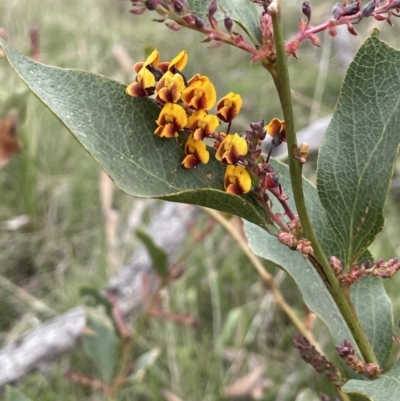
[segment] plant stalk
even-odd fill
[[[297,211],[302,227],[305,238],[311,242],[314,253],[314,257],[309,259],[317,270],[326,285],[338,307],[350,330],[366,363],[373,363],[378,364],[375,354],[357,315],[349,295],[346,294],[333,272],[312,227],[306,206],[303,189],[302,172],[302,165],[296,158],[298,146],[294,125],[294,118],[292,105],[290,84],[284,40],[281,20],[279,0],[274,0],[268,8],[268,12],[272,19],[276,50],[276,61],[274,66],[268,63],[263,64],[271,73],[279,96],[284,118],[286,125],[288,155],[290,175],[293,193]]]

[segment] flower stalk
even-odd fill
[[[302,164],[298,161],[297,152],[298,148],[294,124],[294,118],[291,98],[290,83],[287,62],[287,58],[281,20],[279,0],[274,0],[268,8],[268,12],[271,17],[273,27],[276,51],[276,59],[274,64],[267,63],[263,63],[264,67],[270,71],[274,81],[279,97],[286,126],[288,154],[290,175],[294,199],[297,211],[302,227],[305,238],[311,242],[314,253],[309,259],[316,269],[326,285],[343,316],[366,363],[378,363],[371,345],[362,327],[350,298],[350,293],[344,291],[332,270],[312,227],[306,206],[303,189],[302,178]]]

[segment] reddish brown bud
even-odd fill
[[[217,1],[215,0],[211,0],[211,1],[208,7],[208,16],[210,19],[213,18],[213,17],[217,10]]]
[[[376,6],[374,1],[371,1],[365,5],[362,10],[361,14],[361,18],[366,18],[370,16],[374,10],[375,10]]]
[[[233,21],[232,20],[229,16],[229,15],[226,14],[224,18],[224,25],[226,29],[229,33],[231,33],[233,25]]]
[[[310,147],[308,143],[301,143],[298,150],[298,154],[300,163],[304,164],[308,158]]]
[[[188,8],[188,5],[187,0],[174,0],[173,2],[173,6],[174,10],[177,14],[181,14],[185,12]]]
[[[158,5],[159,5],[161,0],[146,0],[145,3],[145,7],[149,10],[153,11],[157,9]]]
[[[181,29],[181,26],[178,24],[174,22],[168,22],[164,24],[169,28],[174,31],[177,31]]]
[[[336,26],[333,25],[329,27],[328,30],[329,35],[333,37],[337,35],[337,31]]]
[[[298,246],[297,245],[297,250],[306,258],[310,257],[308,256],[313,256],[314,252],[310,241],[303,239],[304,240],[300,240]]]
[[[331,256],[330,261],[330,265],[335,275],[338,276],[343,272],[343,270],[341,262],[337,257],[333,256]]]
[[[342,6],[340,2],[338,2],[333,6],[332,11],[332,15],[335,20],[337,20],[343,15]]]
[[[137,8],[129,10],[130,13],[137,15],[143,14],[146,10],[146,8],[144,7],[140,8]]]
[[[357,14],[360,10],[360,2],[353,2],[355,3],[351,3],[343,9],[342,14],[342,16],[349,16]]]
[[[196,27],[201,29],[203,28],[205,24],[199,17],[195,16],[194,17],[195,21],[195,25]]]
[[[314,34],[310,34],[309,37],[309,38],[311,41],[311,43],[315,46],[321,47],[319,46],[321,46],[319,38]]]
[[[310,21],[311,17],[311,7],[308,1],[304,1],[302,5],[302,10],[303,14],[307,17],[307,25]]]
[[[278,240],[283,244],[294,250],[297,249],[298,243],[298,241],[296,237],[291,233],[286,232],[282,232],[278,234]]]
[[[347,22],[347,25],[349,33],[355,36],[357,36],[358,35],[353,25],[349,22],[348,24]]]

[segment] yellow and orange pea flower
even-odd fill
[[[134,83],[130,84],[126,89],[126,93],[134,97],[143,97],[148,96],[147,90],[151,90],[155,85],[156,80],[153,74],[144,66],[139,72]]]
[[[286,125],[284,120],[280,120],[277,118],[273,118],[269,123],[269,124],[264,127],[265,130],[271,137],[275,137],[278,133],[281,137],[281,140],[286,142]]]
[[[193,134],[190,134],[186,142],[185,147],[185,153],[186,155],[182,162],[183,166],[188,169],[196,167],[200,163],[205,164],[209,162],[210,155],[206,148],[207,148],[205,143],[194,139]]]
[[[239,113],[242,106],[242,99],[240,95],[230,92],[225,96],[218,101],[217,106],[217,115],[221,120],[225,122],[229,122],[233,120]]]
[[[242,166],[228,165],[225,173],[224,180],[224,185],[226,192],[233,194],[239,195],[248,193],[251,189],[252,185],[252,181],[249,172]]]
[[[245,156],[248,152],[248,145],[245,139],[241,137],[237,134],[231,135],[226,135],[221,143],[218,148],[215,156],[217,160],[227,164],[236,164],[238,161],[240,156]]]
[[[216,91],[214,86],[211,82],[207,77],[197,74],[188,81],[188,86],[182,93],[181,100],[189,107],[195,110],[203,109],[204,110],[209,110],[215,105],[216,101]]]
[[[188,127],[193,133],[194,139],[199,141],[204,139],[204,138],[208,137],[214,133],[219,124],[219,120],[216,116],[208,114],[205,110],[198,110],[192,114],[188,119]]]
[[[174,103],[166,103],[160,113],[158,120],[156,122],[158,126],[154,132],[157,136],[163,137],[170,138],[178,136],[178,131],[182,130],[186,126],[188,121],[185,109],[181,105]]]
[[[155,90],[156,98],[157,101],[163,103],[176,103],[180,99],[182,92],[185,88],[185,84],[182,75],[178,74],[179,73],[174,74],[168,70],[158,83]]]

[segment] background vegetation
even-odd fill
[[[114,272],[107,249],[101,210],[100,171],[97,165],[52,114],[31,94],[5,61],[0,59],[0,117],[5,117],[11,104],[18,109],[20,116],[19,131],[24,151],[0,171],[0,233],[0,345],[6,344],[50,317],[31,301],[36,299],[60,314],[83,302],[78,293],[82,283],[90,283],[100,289]],[[188,312],[200,320],[197,328],[186,327],[153,318],[146,327],[134,352],[139,355],[157,346],[161,349],[161,355],[141,383],[123,390],[117,400],[160,400],[164,389],[170,390],[183,400],[219,400],[224,388],[253,369],[260,362],[265,365],[266,387],[262,400],[293,401],[301,390],[308,387],[334,395],[332,388],[303,363],[292,344],[295,331],[282,313],[277,309],[248,261],[222,229],[215,229],[201,244],[197,244],[185,262],[186,274],[169,289],[168,300],[171,309]],[[150,21],[156,14],[129,15],[129,2],[110,0],[63,1],[45,0],[3,0],[0,5],[0,26],[6,29],[11,45],[28,56],[31,48],[28,33],[34,25],[39,29],[41,58],[45,64],[83,69],[129,83],[135,76],[123,66],[127,56],[129,65],[144,58],[150,48],[160,49],[163,59],[170,59],[184,48],[189,51],[188,77],[197,72],[210,76],[220,95],[232,91],[240,93],[245,100],[242,119],[237,122],[238,130],[245,129],[249,121],[282,117],[272,82],[260,65],[250,65],[248,55],[223,45],[220,49],[207,49],[199,34],[188,31],[174,32],[162,25]],[[344,73],[354,51],[371,30],[373,22],[368,20],[358,38],[342,31],[336,38],[321,36],[322,49],[306,45],[299,50],[300,60],[291,60],[290,64],[298,129],[333,111]],[[106,400],[101,393],[69,382],[63,375],[67,369],[98,376],[91,359],[79,349],[51,365],[50,371],[31,374],[20,383],[21,391],[34,400]],[[119,213],[115,253],[120,267],[129,260],[137,243],[128,220],[137,209],[137,201],[116,189],[113,206]],[[398,199],[393,193],[388,203],[386,228],[372,249],[374,256],[386,258],[400,255]],[[276,275],[282,292],[299,315],[307,318],[302,301],[292,281],[272,266],[267,268]],[[302,4],[285,1],[284,6],[287,35],[296,30]],[[314,24],[327,20],[333,3],[312,3]],[[396,322],[400,319],[399,277],[386,283],[393,300]],[[397,47],[400,21],[394,20],[395,28],[382,27],[382,38]],[[9,230],[6,221],[20,215],[29,215],[29,224],[18,230]],[[324,327],[316,322],[315,333],[326,349],[331,345]],[[228,351],[243,355],[243,363],[232,364],[227,357]],[[155,209],[153,205],[143,219],[144,226]],[[199,218],[199,229],[206,224],[207,216]],[[35,298],[21,296],[21,288]]]

